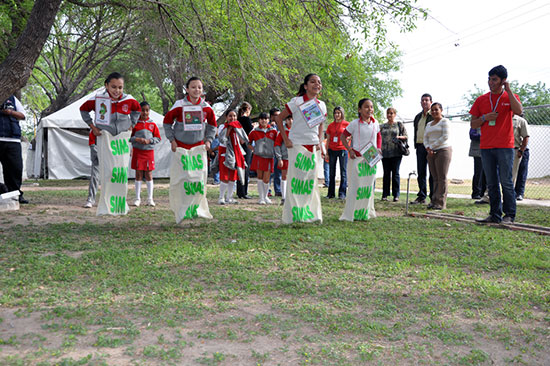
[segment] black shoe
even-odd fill
[[[477,195],[472,195],[472,197],[470,198],[477,200],[478,200],[482,197],[481,196]]]
[[[488,204],[491,202],[484,200],[483,198],[474,202],[476,204]]]
[[[282,197],[282,193],[280,192],[276,192],[275,195],[276,196]]]
[[[246,195],[239,198],[246,199],[251,199],[252,197],[248,195]]]
[[[383,197],[382,196],[381,201],[388,201],[388,198],[387,197]]]
[[[517,195],[516,200],[518,201],[522,201],[524,199],[522,195]]]
[[[501,222],[491,216],[489,216],[483,219],[476,219],[476,222],[481,223],[499,223]]]
[[[414,205],[417,204],[424,204],[426,203],[425,199],[421,199],[417,198],[416,200],[410,202],[410,204]]]
[[[326,196],[327,199],[331,199],[335,198],[335,196]]]
[[[19,198],[19,203],[22,204],[29,204],[29,201],[24,198],[23,195],[20,195]]]
[[[393,202],[398,202],[399,201],[399,197],[394,197],[393,200]]]

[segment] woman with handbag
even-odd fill
[[[390,181],[392,186],[392,194],[394,203],[399,201],[400,189],[400,178],[399,171],[402,158],[404,153],[401,149],[407,147],[406,143],[408,138],[406,130],[401,122],[395,122],[396,112],[396,108],[390,107],[386,111],[387,119],[387,123],[383,124],[380,129],[382,140],[382,162],[384,174],[383,175],[383,186],[382,201],[388,201],[388,197],[390,193]]]

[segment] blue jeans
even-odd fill
[[[428,174],[428,169],[427,152],[423,144],[415,144],[417,161],[417,178],[419,189],[417,196],[417,200],[424,200],[428,197],[427,189],[426,178]],[[433,179],[430,174],[428,181],[430,193],[429,194],[430,200],[433,193]]]
[[[274,171],[269,178],[273,180],[273,185],[275,193],[275,194],[279,195],[281,192],[281,186],[282,172],[278,167],[278,161],[277,157],[274,157]]]
[[[519,165],[518,173],[516,181],[515,188],[516,195],[524,196],[526,180],[527,180],[528,171],[529,155],[530,157],[529,149],[525,149],[522,156],[522,159]]]
[[[346,198],[347,182],[347,165],[348,155],[346,150],[334,150],[328,149],[329,161],[329,171],[328,198],[335,198],[335,187],[336,183],[335,179],[336,175],[336,164],[338,160],[340,169],[340,185],[338,193],[339,198]]]
[[[327,162],[324,160],[323,160],[324,178],[324,185],[328,187],[330,182],[329,173],[329,162]]]
[[[483,168],[487,182],[488,190],[490,201],[490,215],[496,221],[500,222],[502,219],[502,212],[507,216],[515,220],[516,210],[516,197],[513,184],[512,175],[512,169],[515,150],[512,148],[494,148],[492,149],[482,149],[481,153]],[[501,198],[501,193],[500,186],[502,186],[502,201]]]

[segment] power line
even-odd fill
[[[430,50],[436,48],[441,44],[445,44],[449,41],[455,37],[448,36],[435,42],[416,48],[409,54],[423,53],[426,48]],[[501,16],[508,15],[512,12],[516,10],[520,9],[537,1],[538,0],[534,0],[530,2],[517,7],[502,13],[489,21],[490,23],[496,20],[500,20]],[[469,37],[471,34],[475,35],[480,32],[487,29],[494,27],[509,21],[510,18],[496,24],[489,26],[477,31],[468,33],[461,38]],[[545,4],[535,9],[531,9],[531,10],[519,15],[515,15],[510,19],[517,19],[522,16],[526,15],[541,8],[549,5],[550,4]],[[466,32],[472,29],[479,28],[482,24],[476,24],[476,25],[466,28],[462,30],[458,33],[451,31],[455,35],[460,35],[460,33]],[[440,21],[435,19],[435,17],[430,17],[435,20],[440,24],[442,24]],[[483,23],[484,26],[488,23]],[[448,29],[447,27],[444,28]]]
[[[461,49],[467,48],[472,46],[478,43],[501,35],[519,27],[525,26],[525,22],[512,27],[507,28],[504,30],[500,30],[496,33],[491,34],[467,44],[461,47]],[[414,66],[426,62],[434,57],[438,57],[445,56],[439,52],[434,55],[430,55],[429,57],[425,57],[415,62],[414,61],[403,65],[403,68]],[[528,20],[531,22],[550,15],[550,13],[546,13],[534,18]],[[453,49],[452,52],[456,52],[459,49]],[[437,50],[440,51],[442,50]],[[509,51],[512,52],[514,51]]]
[[[474,37],[478,38],[477,40],[473,40],[470,45],[482,41],[495,35],[494,33],[488,36],[484,36],[482,32],[487,30],[491,30],[499,25],[507,23],[520,21],[520,18],[539,10],[550,5],[550,4],[546,4],[539,7],[506,19],[495,24],[484,28],[474,33],[469,33],[461,37],[460,40],[465,40]],[[439,42],[432,43],[428,46],[424,46],[425,51],[421,51],[419,48],[406,55],[413,58],[422,56],[424,57],[428,54],[441,50],[441,46],[443,46],[447,43],[446,39]],[[550,13],[546,13],[537,17],[522,21],[522,23],[511,28],[507,28],[506,31],[528,24],[542,17],[549,15]],[[456,40],[455,47],[461,46],[459,40]],[[499,29],[497,34],[503,31]]]

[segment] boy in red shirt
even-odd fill
[[[514,223],[516,212],[516,206],[515,193],[512,178],[512,168],[514,156],[514,141],[512,115],[522,113],[522,106],[518,96],[513,94],[507,81],[507,69],[500,64],[489,71],[488,85],[491,91],[477,98],[470,111],[472,117],[471,128],[481,128],[481,137],[480,144],[483,169],[486,177],[490,202],[490,214],[487,218],[476,221],[483,223]],[[499,183],[502,187],[502,202]]]

